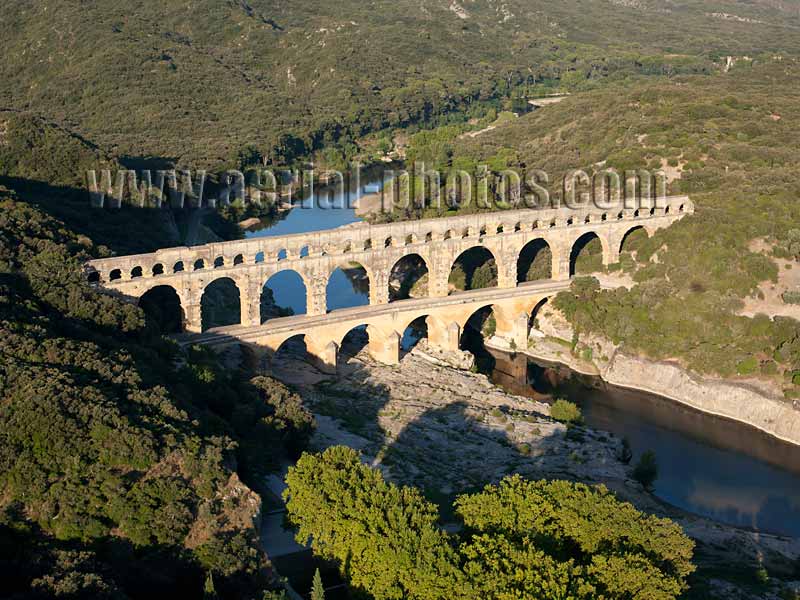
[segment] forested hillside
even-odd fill
[[[224,598],[258,597],[275,582],[258,540],[259,498],[240,480],[256,481],[283,452],[301,450],[313,424],[297,397],[265,377],[248,382],[246,374],[224,372],[215,359],[196,349],[184,354],[165,341],[139,308],[93,290],[86,284],[80,263],[96,251],[91,241],[0,188],[0,520],[0,562],[4,597],[23,597],[198,597],[209,581]]]
[[[63,222],[71,231],[89,238],[105,252],[102,247],[121,253],[135,253],[172,245],[177,242],[170,226],[171,215],[166,211],[124,206],[120,209],[106,210],[91,209],[87,189],[87,171],[107,169],[114,171],[122,167],[117,159],[108,152],[69,130],[35,115],[16,111],[0,111],[0,185],[14,191],[20,199],[36,204],[47,213]]]
[[[722,67],[722,57],[798,51],[800,16],[795,2],[675,0],[664,2],[505,0],[457,1],[279,2],[272,0],[233,0],[104,2],[69,0],[62,2],[9,3],[0,15],[0,37],[3,41],[0,105],[33,112],[59,123],[119,155],[160,157],[196,167],[217,167],[220,160],[235,161],[241,156],[286,160],[334,141],[345,148],[365,132],[422,121],[481,100],[502,99],[557,87],[575,91],[636,75],[668,75],[684,72],[709,72]]]
[[[571,168],[666,168],[672,193],[690,193],[697,213],[648,239],[639,236],[610,270],[629,276],[635,285],[610,292],[583,278],[553,302],[576,328],[575,349],[590,335],[604,336],[631,353],[678,361],[695,372],[768,381],[792,400],[800,396],[800,321],[763,313],[764,290],[779,283],[782,270],[800,269],[800,4],[795,0],[339,0],[162,0],[37,0],[4,3],[0,16],[0,411],[0,572],[3,597],[183,598],[270,598],[278,583],[258,540],[259,499],[254,490],[281,457],[295,457],[305,448],[316,425],[298,395],[243,365],[232,371],[202,348],[179,349],[140,308],[88,285],[82,265],[91,257],[140,252],[184,242],[179,211],[133,208],[92,210],[86,192],[86,170],[175,165],[218,172],[228,167],[287,166],[311,157],[337,167],[364,149],[403,142],[408,159],[447,169],[545,169],[557,198],[559,178]],[[554,589],[553,597],[673,598],[685,591],[694,546],[673,523],[643,515],[600,488],[510,480],[460,500],[454,508],[464,527],[457,535],[440,529],[436,509],[415,490],[385,481],[353,452],[339,448],[302,458],[290,474],[289,516],[323,557],[340,560],[347,583],[377,598],[395,598],[526,597]],[[219,212],[225,238],[243,234],[234,222],[251,215],[238,206]],[[470,272],[456,288],[495,284],[491,267]],[[529,97],[569,91],[565,100],[530,113]],[[449,215],[449,209],[424,207],[383,219]],[[523,530],[507,515],[528,517]],[[545,272],[532,261],[526,273]]]

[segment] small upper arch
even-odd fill
[[[619,249],[620,252],[625,251],[627,245],[635,248],[640,242],[642,240],[650,237],[650,234],[645,227],[638,225],[630,228],[624,233],[620,240]]]

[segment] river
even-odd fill
[[[635,461],[646,450],[653,450],[658,458],[659,472],[654,491],[657,497],[679,508],[726,523],[760,531],[800,536],[800,447],[784,444],[750,427],[696,411],[655,395],[606,386],[572,377],[563,378],[555,388],[546,389],[546,379],[533,366],[531,380],[540,390],[570,399],[581,406],[587,425],[630,439]],[[365,180],[366,185],[354,195],[319,192],[298,203],[284,219],[267,228],[249,233],[248,237],[281,235],[326,229],[359,221],[352,202],[360,194],[381,189],[375,181]],[[343,270],[338,270],[328,286],[328,306],[331,310],[368,304],[368,291]],[[297,315],[305,312],[305,289],[298,277],[285,273],[273,277],[268,284],[278,305],[292,308]],[[411,346],[414,340],[406,331],[404,346]]]
[[[745,424],[707,414],[660,396],[605,384],[597,378],[574,375],[567,368],[538,364],[531,359],[528,371],[529,385],[541,392],[573,401],[580,406],[587,426],[628,438],[634,454],[633,464],[644,451],[654,450],[659,464],[659,476],[654,485],[654,494],[661,499],[682,509],[726,523],[756,530],[800,537],[800,447],[786,443]],[[552,377],[554,370],[562,373],[562,377]]]

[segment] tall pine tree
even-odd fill
[[[325,595],[324,588],[319,569],[317,568],[314,575],[312,584],[311,595],[311,600],[325,600]]]

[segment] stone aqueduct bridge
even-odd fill
[[[642,202],[635,208],[527,209],[375,225],[360,223],[329,230],[276,237],[266,237],[160,250],[154,253],[94,260],[87,265],[90,280],[134,300],[160,285],[173,288],[181,302],[186,332],[197,333],[186,341],[221,346],[237,342],[253,343],[275,353],[288,338],[304,334],[308,351],[322,365],[333,366],[345,335],[357,326],[367,325],[370,353],[381,362],[394,365],[399,359],[400,339],[408,324],[425,316],[430,343],[445,348],[457,348],[465,323],[477,310],[491,305],[497,322],[496,335],[514,341],[520,348],[526,345],[531,317],[539,303],[569,286],[574,248],[585,238],[600,238],[605,266],[618,262],[625,235],[642,227],[650,235],[695,210],[686,196],[665,198],[653,203]],[[307,314],[261,321],[260,310],[262,290],[271,276],[288,269],[297,272],[306,286]],[[219,328],[202,334],[201,302],[205,288],[223,277],[234,281],[240,293],[241,320],[238,326]],[[497,268],[497,287],[449,294],[448,280],[456,258],[474,247],[483,247],[494,256]],[[335,269],[353,263],[363,266],[369,279],[369,306],[327,312],[326,287]],[[417,255],[427,264],[429,280],[428,297],[390,302],[389,281],[394,264],[409,255]],[[518,283],[518,260],[526,245],[537,240],[547,242],[552,254],[552,280]]]

